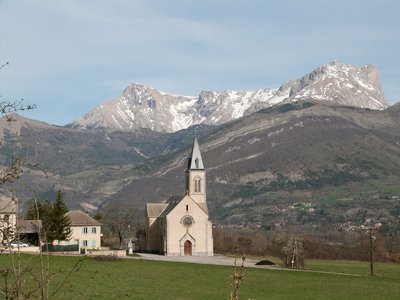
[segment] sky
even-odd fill
[[[134,82],[150,85],[160,91],[177,94],[195,96],[203,90],[243,90],[263,88],[277,88],[285,81],[299,78],[318,67],[336,59],[343,63],[359,66],[367,64],[375,64],[380,72],[385,97],[390,104],[400,101],[400,0],[318,0],[281,0],[277,1],[259,0],[76,0],[0,0],[0,65],[9,62],[0,72],[0,101],[11,101],[23,99],[25,104],[36,104],[37,109],[25,113],[26,117],[58,125],[64,125],[80,117],[106,100],[119,96],[128,84]]]

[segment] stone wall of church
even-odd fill
[[[208,218],[208,216],[190,197],[186,196],[168,215],[166,220],[167,222],[167,256],[179,256],[184,255],[184,245],[185,241],[190,241],[191,245],[191,255],[197,256],[202,255],[213,255],[212,225]],[[182,221],[185,216],[191,216],[194,222],[189,226],[185,226]]]
[[[156,218],[149,218],[148,223],[149,221],[146,234],[146,241],[147,245],[146,246],[146,250],[149,252],[154,252],[158,253],[160,250],[160,234],[161,236],[159,222]]]

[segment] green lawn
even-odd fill
[[[125,259],[117,261],[101,261],[89,258],[83,258],[82,264],[79,270],[71,275],[62,289],[61,299],[227,299],[230,290],[229,285],[229,276],[231,272],[231,267],[183,263],[176,263],[157,261],[148,261],[137,259]],[[240,299],[371,299],[400,299],[400,264],[376,264],[376,277],[367,276],[369,269],[368,263],[360,262],[307,260],[307,268],[312,270],[355,274],[356,276],[328,274],[315,272],[245,268],[245,279],[240,290]],[[52,281],[53,288],[66,274],[66,270],[72,268],[78,261],[80,257],[67,257],[51,256],[49,264],[52,271],[58,274]],[[22,266],[33,266],[33,273],[38,271],[38,257],[22,255]],[[0,269],[9,266],[11,261],[9,254],[0,254]],[[0,287],[4,289],[4,279],[0,277],[1,281]]]

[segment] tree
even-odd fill
[[[51,203],[47,200],[44,202],[38,202],[34,200],[36,199],[33,199],[27,203],[27,206],[25,215],[25,219],[28,220],[42,220],[46,217],[50,207],[51,207]]]
[[[233,271],[231,277],[230,275],[231,279],[232,280],[230,284],[233,289],[228,298],[228,300],[239,300],[239,289],[244,279],[244,263],[246,259],[244,252],[241,258],[241,264],[240,268],[238,267],[237,262],[239,250],[239,246],[237,243],[234,250],[234,256]]]
[[[305,251],[304,247],[303,238],[295,235],[287,234],[289,233],[285,233],[278,237],[278,242],[281,248],[280,251],[280,257],[282,261],[286,267],[290,267],[298,269],[299,268],[304,268],[304,261]]]
[[[30,220],[42,220],[42,230],[43,240],[50,242],[57,240],[67,240],[70,236],[70,221],[67,215],[68,209],[65,204],[61,190],[58,190],[54,203],[52,203],[48,200],[41,202],[37,202],[33,199],[29,204],[25,215],[25,219]]]
[[[132,203],[122,202],[111,202],[103,211],[103,225],[109,229],[112,234],[116,235],[118,239],[119,246],[120,248],[125,238],[135,237],[136,233],[140,226],[136,207]]]
[[[95,212],[97,213],[93,216],[93,220],[94,219],[99,222],[101,223],[103,217],[102,216],[100,212]]]
[[[70,235],[70,227],[71,223],[68,216],[65,214],[69,211],[65,204],[61,190],[58,190],[55,202],[53,203],[51,211],[50,211],[48,220],[49,224],[47,240],[51,242],[55,240],[66,240]]]

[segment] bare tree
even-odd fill
[[[0,117],[4,117],[9,124],[15,121],[11,114],[14,113],[29,110],[36,108],[36,105],[28,105],[24,104],[24,100],[22,99],[11,101],[4,100],[0,94]],[[0,170],[0,186],[6,182],[11,183],[20,177],[20,175],[22,172],[22,167],[24,163],[22,157],[18,155],[13,157],[10,164]],[[8,62],[1,65],[0,70],[9,64]],[[0,141],[0,145],[3,143]]]
[[[241,257],[241,264],[239,267],[237,264],[238,257],[239,251],[239,246],[237,243],[234,250],[234,260],[232,273],[230,286],[231,286],[233,290],[230,294],[228,298],[228,300],[239,300],[239,289],[244,279],[244,263],[246,258],[244,253]]]
[[[104,208],[103,213],[103,224],[111,233],[117,237],[120,248],[125,238],[131,238],[136,236],[136,232],[140,227],[139,222],[140,224],[139,218],[136,207],[132,203],[124,202],[113,202]]]
[[[40,232],[38,232],[40,266],[39,270],[35,269],[29,261],[24,263],[21,258],[21,254],[18,247],[16,252],[8,247],[11,263],[10,267],[0,268],[0,274],[4,281],[4,286],[0,286],[0,294],[7,299],[50,299],[60,292],[68,279],[73,272],[79,270],[82,260],[79,260],[78,263],[65,273],[61,271],[50,272],[48,255],[44,256],[40,246],[42,244]],[[11,184],[21,176],[25,162],[21,156],[16,155],[6,167],[0,167],[0,187],[3,187],[7,183]],[[0,221],[0,229],[2,232],[2,239],[6,238],[8,246],[13,238],[19,241],[18,224],[18,198],[13,194],[11,200],[16,207],[15,212],[15,220],[10,221],[11,216],[1,216]],[[35,105],[23,105],[23,99],[15,101],[4,101],[0,95],[0,117],[5,118],[8,124],[17,120],[10,114],[26,110],[34,109]],[[65,275],[61,283],[54,287],[53,291],[50,291],[50,284],[53,278],[62,273]],[[36,218],[38,221],[40,217],[36,199],[33,194],[35,206]],[[9,64],[7,63],[0,65],[0,70]]]
[[[298,269],[299,268],[304,268],[304,258],[305,252],[303,240],[302,236],[286,233],[284,233],[278,237],[279,241],[278,242],[281,248],[280,253],[280,257],[285,266]]]

